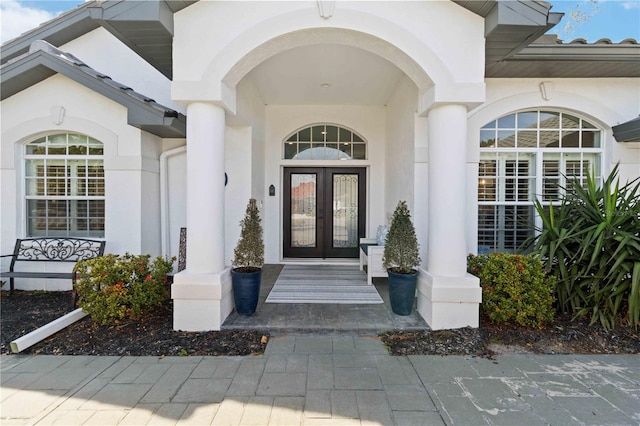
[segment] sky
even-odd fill
[[[546,0],[553,4],[552,12],[565,12],[563,20],[549,32],[557,35],[565,43],[578,38],[583,38],[592,43],[602,38],[607,38],[616,43],[628,38],[632,38],[640,41],[640,0]],[[0,0],[1,25],[0,38],[3,43],[31,29],[63,12],[70,10],[81,4],[83,0]]]

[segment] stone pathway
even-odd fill
[[[555,424],[637,425],[640,421],[640,356],[549,356],[519,355],[501,356],[494,360],[454,356],[390,356],[378,338],[347,335],[289,335],[271,338],[264,355],[243,357],[115,357],[6,355],[1,357],[1,405],[0,424],[5,425],[48,424],[141,425],[179,424],[328,425],[468,425],[487,424],[532,425]]]
[[[240,330],[245,329],[262,330],[272,335],[317,333],[322,334],[334,334],[374,335],[391,330],[424,330],[430,328],[414,307],[410,315],[406,316],[397,315],[392,312],[389,299],[387,278],[374,278],[373,282],[384,303],[378,304],[287,304],[264,303],[279,275],[283,265],[266,264],[263,269],[260,293],[256,314],[249,316],[238,315],[234,310],[221,326],[223,330]]]

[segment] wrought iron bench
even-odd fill
[[[75,262],[103,256],[106,242],[97,240],[77,238],[69,238],[41,237],[37,238],[17,239],[13,254],[0,256],[1,257],[11,257],[9,270],[0,272],[0,278],[10,278],[10,290],[14,291],[14,278],[65,279],[74,279],[74,272],[16,271],[15,267],[17,262]]]
[[[367,281],[369,285],[372,285],[372,277],[388,277],[387,270],[382,267],[382,259],[384,251],[384,246],[379,246],[376,238],[360,238],[360,271],[364,270],[364,265],[367,265]]]

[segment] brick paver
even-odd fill
[[[165,424],[349,425],[384,424],[408,425],[423,424],[446,425],[489,423],[494,424],[637,424],[640,420],[640,356],[545,356],[523,355],[501,356],[494,360],[459,356],[422,356],[394,357],[387,354],[382,343],[376,337],[336,335],[290,335],[271,338],[264,355],[243,357],[93,357],[5,355],[1,357],[1,424],[107,424],[120,425]]]

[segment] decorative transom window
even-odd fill
[[[504,116],[483,126],[480,131],[480,156],[478,186],[478,252],[516,252],[532,233],[531,224],[541,225],[533,206],[534,199],[539,199],[545,206],[558,200],[568,178],[578,178],[585,184],[587,172],[591,171],[597,179],[601,179],[602,153],[601,131],[587,121],[569,113],[548,111],[524,111]]]
[[[47,136],[36,140],[26,145],[25,160],[25,185],[27,236],[51,236],[104,237],[105,209],[105,188],[103,158],[103,143],[82,134],[61,133]]]
[[[366,159],[366,143],[363,138],[356,133],[350,130],[339,126],[327,124],[316,124],[297,131],[287,138],[284,143],[284,159],[307,160],[349,160],[354,159],[359,160]]]

